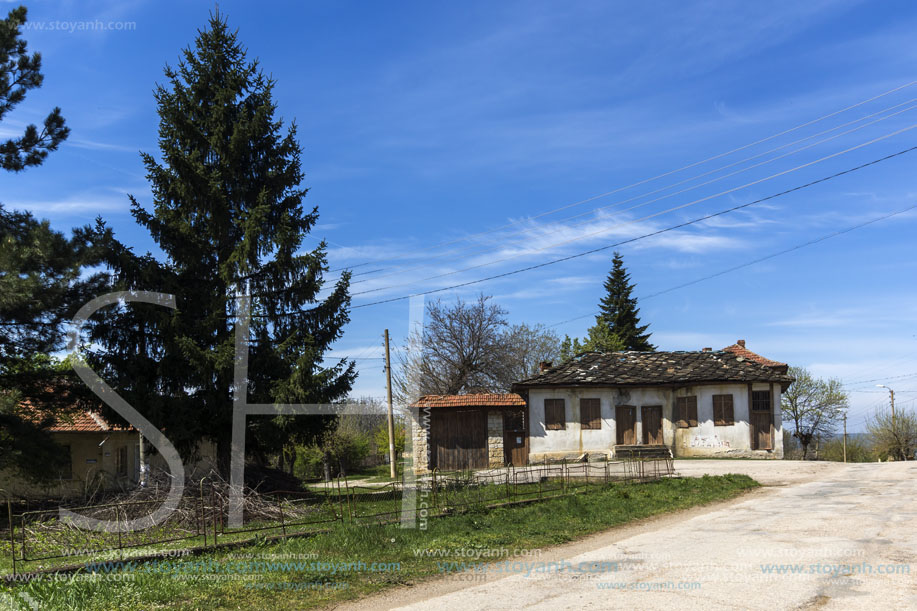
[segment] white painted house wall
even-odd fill
[[[753,384],[753,390],[771,390],[774,430],[772,451],[753,451],[751,447],[748,386],[744,383],[696,385],[674,389],[667,387],[609,388],[554,388],[529,390],[529,410],[530,460],[536,462],[548,459],[575,458],[585,453],[612,455],[616,442],[615,405],[627,405],[636,407],[636,443],[643,444],[642,406],[663,405],[663,442],[672,449],[674,456],[702,456],[725,455],[776,458],[783,458],[782,421],[780,415],[780,384]],[[698,427],[676,428],[673,419],[675,396],[697,396]],[[602,425],[600,430],[582,430],[579,410],[580,398],[600,398]],[[565,399],[566,428],[562,430],[545,430],[544,399]],[[733,394],[734,424],[729,426],[715,426],[713,419],[713,398],[717,394]]]

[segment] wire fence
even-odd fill
[[[140,530],[128,530],[127,522],[148,515],[162,503],[162,499],[134,500],[70,508],[76,514],[109,522],[110,526],[103,531],[87,529],[60,517],[59,509],[18,510],[10,498],[6,504],[6,533],[0,545],[11,560],[12,574],[34,568],[33,562],[51,562],[56,570],[76,568],[65,561],[121,560],[154,557],[179,551],[198,551],[223,545],[243,545],[265,537],[279,538],[314,535],[337,524],[352,526],[400,521],[418,516],[416,495],[423,494],[425,515],[433,517],[477,509],[485,509],[567,496],[623,482],[646,482],[674,475],[672,458],[628,459],[594,463],[558,463],[473,471],[435,471],[418,477],[414,481],[352,485],[344,478],[296,491],[277,491],[267,494],[246,491],[243,504],[245,519],[241,528],[228,525],[228,497],[224,483],[200,481],[195,492],[184,496],[178,510],[165,521]],[[38,570],[52,570],[39,564]]]

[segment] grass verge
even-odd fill
[[[23,593],[45,609],[153,609],[158,608],[217,609],[270,608],[274,610],[311,608],[365,595],[396,585],[409,585],[444,572],[444,557],[431,557],[425,550],[453,550],[451,560],[475,562],[474,554],[480,554],[478,562],[496,559],[491,550],[508,550],[511,560],[516,550],[533,550],[565,542],[639,519],[734,497],[759,485],[744,474],[694,478],[672,478],[644,484],[618,484],[573,496],[525,505],[462,514],[429,520],[425,530],[401,528],[397,525],[339,525],[327,534],[194,557],[151,563],[125,570],[112,566],[99,568],[95,574],[81,573],[61,581],[46,579],[12,587],[0,586],[0,601]]]

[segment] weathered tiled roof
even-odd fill
[[[525,401],[520,395],[513,393],[498,394],[494,393],[475,393],[477,394],[454,395],[425,395],[410,407],[422,408],[477,407],[525,407]]]
[[[744,340],[739,340],[737,343],[723,348],[723,350],[731,352],[769,367],[778,368],[782,368],[785,372],[788,364],[772,360],[762,356],[746,348]]]
[[[581,354],[566,362],[550,368],[531,378],[514,384],[514,388],[536,386],[618,386],[731,382],[778,382],[787,386],[794,379],[779,370],[730,351],[711,351],[643,352],[629,351],[625,352],[588,352]]]

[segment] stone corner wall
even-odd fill
[[[421,474],[429,472],[429,443],[430,421],[430,408],[420,409],[412,412],[411,419],[411,435],[413,466],[414,474]]]
[[[501,411],[495,410],[489,410],[487,416],[487,446],[489,466],[493,468],[504,466],[505,461],[504,452],[503,425],[503,415]]]

